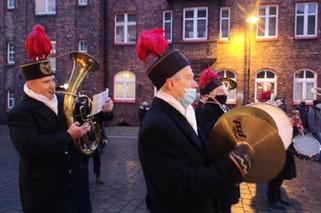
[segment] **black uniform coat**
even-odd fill
[[[44,104],[24,94],[23,100],[10,111],[8,120],[11,139],[20,156],[20,164],[19,183],[23,212],[28,213],[81,213],[86,213],[91,212],[91,204],[89,198],[87,157],[83,156],[76,150],[69,134],[66,132],[67,128],[63,111],[62,99],[58,97],[58,116],[49,108]]]
[[[213,127],[217,121],[224,113],[224,112],[218,104],[214,102],[214,100],[209,98],[207,102],[201,108],[196,115],[197,117],[197,121],[200,129],[204,134],[207,139],[209,139],[210,135],[211,132]],[[239,203],[240,193],[239,185],[237,183],[236,185],[232,185],[228,186],[224,192],[220,193],[219,199],[220,205],[220,209],[224,212],[229,212],[232,204]]]
[[[161,99],[155,97],[150,111],[146,115],[141,126],[139,134],[139,155],[144,174],[148,195],[148,205],[152,213],[198,213],[217,212],[217,206],[213,205],[213,199],[227,186],[241,181],[242,178],[236,166],[227,158],[221,160],[214,164],[209,162],[208,152],[201,138],[197,135],[184,116],[169,104]]]
[[[206,138],[209,138],[211,132],[213,127],[216,122],[224,113],[224,112],[217,103],[211,103],[215,101],[211,100],[213,99],[209,99],[208,102],[203,105],[201,110],[196,114],[197,118],[198,125],[201,130],[204,134]]]

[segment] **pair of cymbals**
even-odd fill
[[[251,158],[251,167],[248,171],[248,175],[244,176],[244,181],[249,182],[261,182],[270,180],[279,174],[285,163],[285,149],[281,137],[279,136],[275,121],[273,119],[267,112],[255,107],[241,106],[230,111],[221,116],[214,126],[210,135],[210,143],[209,148],[214,159],[219,159],[233,150],[237,143],[244,142],[244,141],[250,144],[254,151],[254,152]]]

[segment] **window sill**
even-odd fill
[[[113,103],[118,104],[135,104],[136,102],[136,100],[121,100],[117,99],[119,100],[115,99],[114,98]]]

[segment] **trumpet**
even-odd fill
[[[315,87],[311,89],[311,92],[316,95],[321,96],[321,88]]]
[[[227,77],[223,77],[219,79],[221,80],[221,81],[224,86],[227,90],[228,91],[235,89],[237,86],[236,80],[235,82],[233,79]]]

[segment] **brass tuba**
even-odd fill
[[[74,141],[77,148],[82,154],[89,155],[93,153],[97,148],[101,140],[100,128],[98,124],[95,120],[95,116],[88,116],[91,110],[91,106],[92,100],[87,96],[78,96],[78,90],[82,82],[89,72],[96,71],[99,69],[99,64],[97,59],[90,55],[85,53],[77,52],[71,52],[70,57],[74,63],[72,71],[66,87],[64,92],[64,111],[66,118],[68,126],[75,122],[82,124],[87,121],[91,127],[91,132],[86,134],[81,138]]]

